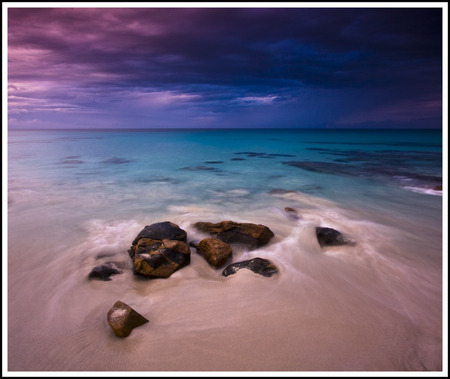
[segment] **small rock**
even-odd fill
[[[338,231],[334,229],[326,227],[316,227],[316,233],[319,243],[321,247],[330,246],[336,246],[354,244],[346,238]]]
[[[437,185],[431,189],[438,191],[442,191],[442,185]]]
[[[229,265],[223,270],[222,275],[226,277],[227,276],[234,274],[240,269],[245,268],[250,270],[262,276],[269,277],[278,272],[277,267],[271,262],[269,260],[257,257],[249,260],[233,263]]]
[[[214,267],[219,267],[223,265],[232,255],[232,248],[228,243],[224,242],[219,239],[215,238],[206,238],[201,240],[197,247],[197,253],[204,257],[209,264]]]
[[[133,309],[128,305],[119,300],[113,306],[107,313],[107,320],[110,326],[113,330],[116,336],[121,337],[126,337],[130,335],[131,331],[135,328],[144,324],[148,322],[148,320]]]
[[[105,281],[111,281],[110,276],[112,275],[121,274],[122,272],[117,266],[114,262],[107,262],[103,264],[95,267],[94,267],[89,274],[88,277],[89,280],[94,279],[99,279]]]

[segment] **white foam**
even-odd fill
[[[442,196],[442,191],[440,190],[436,190],[428,188],[416,187],[408,186],[404,186],[403,188],[410,191],[417,193],[425,194],[430,195],[438,196]]]

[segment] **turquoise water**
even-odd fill
[[[8,246],[9,362],[11,370],[141,370],[317,370],[441,370],[442,360],[442,191],[437,189],[443,176],[441,131],[411,130],[182,130],[173,131],[47,130],[43,131],[8,131]],[[130,265],[126,251],[135,235],[147,224],[169,220],[187,230],[191,240],[202,237],[191,226],[196,221],[216,222],[227,219],[265,224],[275,232],[274,240],[260,251],[234,251],[234,260],[256,256],[270,257],[281,269],[280,275],[265,281],[245,273],[226,279],[206,265],[193,250],[191,264],[164,281],[142,281],[127,272],[108,282],[90,282],[85,278],[103,253]],[[121,344],[113,339],[103,317],[118,296],[153,316],[153,328],[163,324],[165,332],[142,328]],[[340,230],[356,242],[356,246],[320,250],[312,232],[315,226],[328,226]],[[260,341],[252,331],[271,328],[273,334]],[[288,217],[284,207],[296,208],[300,217],[296,221]],[[166,347],[159,350],[149,345],[150,338],[166,342]],[[206,359],[210,351],[222,358],[213,361]],[[271,310],[255,318],[269,302]],[[207,337],[215,334],[226,346]],[[241,359],[243,347],[248,348],[246,360]],[[174,366],[172,355],[179,354],[178,363]],[[127,359],[113,360],[120,352]]]

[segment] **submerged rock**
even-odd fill
[[[194,224],[194,227],[203,232],[214,235],[223,242],[230,243],[235,243],[242,244],[249,248],[254,249],[267,244],[274,235],[274,233],[266,226],[260,224],[246,223],[239,223],[232,221],[223,221],[218,223],[204,222],[198,222]]]
[[[197,249],[197,253],[204,257],[208,263],[212,266],[216,268],[222,266],[232,255],[232,248],[228,243],[224,242],[219,239],[215,238],[205,238],[198,243],[196,247]]]
[[[278,272],[277,267],[271,262],[269,260],[257,257],[249,260],[238,262],[233,263],[229,265],[223,270],[222,275],[226,277],[230,275],[235,274],[239,269],[245,268],[250,270],[262,276],[269,277]]]
[[[92,269],[88,276],[88,280],[97,279],[105,281],[111,281],[110,276],[113,275],[120,274],[123,272],[118,266],[115,262],[107,262],[105,263],[97,266]]]
[[[298,193],[298,191],[294,190],[289,190],[278,188],[276,188],[271,190],[267,193],[275,195],[281,195],[294,193]]]
[[[119,300],[113,306],[107,313],[107,319],[108,323],[113,330],[116,336],[121,337],[126,337],[130,335],[131,331],[135,328],[144,324],[148,322],[146,318],[141,315],[128,305]]]
[[[177,225],[170,222],[162,222],[153,224],[145,227],[137,236],[134,240],[128,252],[133,262],[133,269],[135,274],[145,276],[151,278],[168,278],[176,271],[184,267],[190,263],[190,249],[186,242],[187,233]]]
[[[318,241],[321,247],[330,246],[336,246],[353,244],[353,242],[344,237],[341,232],[331,228],[325,227],[316,227],[316,233]]]
[[[285,207],[284,210],[289,218],[293,220],[298,220],[300,218],[296,209],[289,207]]]

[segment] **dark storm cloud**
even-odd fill
[[[50,108],[62,112],[90,113],[108,109],[115,103],[115,109],[152,110],[154,116],[164,117],[162,109],[175,107],[186,117],[212,119],[220,113],[241,112],[250,106],[277,105],[277,112],[295,112],[303,98],[319,99],[322,92],[331,99],[335,92],[352,99],[356,91],[370,90],[371,107],[434,104],[433,112],[429,110],[420,116],[439,117],[442,79],[442,10],[438,8],[332,8],[315,9],[301,8],[87,8],[9,8],[8,13],[8,33],[10,109],[14,115]],[[351,109],[346,105],[345,115],[328,111],[331,117],[352,118]],[[285,115],[283,117],[295,123],[295,116]]]

